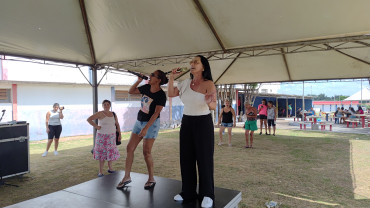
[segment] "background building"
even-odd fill
[[[69,136],[93,134],[93,128],[88,124],[86,120],[93,112],[92,88],[89,84],[87,80],[91,80],[90,70],[86,67],[81,69],[50,65],[11,61],[2,61],[0,71],[1,76],[0,85],[0,111],[5,110],[2,122],[14,120],[23,121],[27,121],[30,125],[30,140],[39,140],[47,138],[45,126],[46,114],[56,102],[65,107],[63,113],[65,117],[62,121],[63,128],[62,137]],[[98,102],[100,103],[105,99],[112,100],[112,111],[115,111],[119,120],[122,131],[130,131],[132,128],[140,108],[140,96],[133,96],[128,94],[128,90],[132,83],[136,81],[138,77],[125,74],[110,72],[104,77],[105,70],[100,70],[98,78],[101,82],[98,89]],[[179,120],[182,116],[182,103],[177,97],[167,101],[166,106],[162,111],[161,116],[161,120],[162,124],[166,124],[171,120]],[[102,110],[101,104],[98,110]]]

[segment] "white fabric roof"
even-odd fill
[[[208,57],[211,63],[213,77],[217,84],[308,80],[370,77],[370,11],[370,1],[364,0],[349,1],[345,0],[312,0],[308,1],[286,0],[180,0],[135,0],[32,0],[2,0],[0,10],[0,54],[34,58],[93,66],[102,65],[148,73],[155,69],[168,70],[172,67],[185,65],[194,54],[202,54]]]
[[[363,88],[362,91],[362,100],[361,97],[361,90],[357,92],[351,96],[345,99],[345,101],[359,101],[361,100],[366,101],[370,101],[370,92],[368,88]]]

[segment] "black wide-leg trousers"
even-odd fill
[[[196,199],[197,195],[201,200],[205,196],[214,199],[214,178],[213,174],[214,170],[214,163],[213,159],[214,153],[214,128],[211,114],[198,116],[191,116],[183,115],[180,133],[180,161],[182,181],[182,190],[181,195],[184,200],[189,200]],[[199,195],[196,194],[197,180],[197,168],[198,166],[199,180]]]

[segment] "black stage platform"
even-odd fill
[[[67,188],[63,190],[25,201],[7,207],[10,208],[39,208],[43,207],[54,208],[58,207],[69,208],[73,207],[80,208],[88,207],[93,208],[153,208],[200,208],[200,202],[196,201],[184,204],[174,201],[173,197],[181,191],[181,181],[159,177],[154,177],[157,183],[153,190],[145,190],[144,185],[147,180],[148,176],[144,174],[134,173],[131,174],[132,181],[124,190],[119,190],[115,188],[124,175],[124,171],[119,172],[85,182],[78,185]],[[236,208],[241,200],[241,192],[237,191],[220,188],[215,187],[215,200],[214,207],[217,208],[225,207]]]

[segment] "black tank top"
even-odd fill
[[[222,122],[225,123],[231,123],[233,122],[232,118],[232,114],[231,109],[230,111],[225,113],[224,111],[222,114]]]

